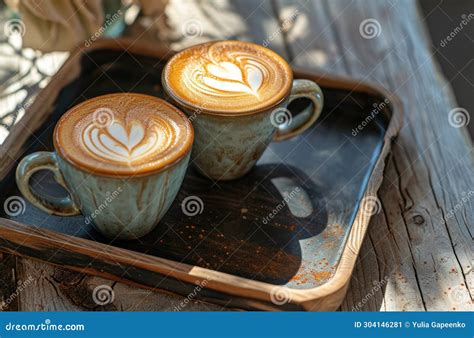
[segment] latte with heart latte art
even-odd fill
[[[160,170],[169,166],[176,162],[190,150],[193,138],[192,126],[184,114],[174,107],[162,100],[148,95],[124,93],[101,96],[85,102],[74,107],[63,116],[55,128],[54,140],[60,156],[91,172],[113,175],[143,174]]]
[[[171,97],[184,106],[192,108],[198,106],[207,111],[215,112],[227,115],[232,114],[246,113],[278,104],[285,96],[291,88],[292,76],[291,70],[286,61],[271,50],[255,44],[241,41],[217,41],[194,46],[179,53],[169,60],[163,73],[163,80]]]

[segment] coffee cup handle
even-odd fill
[[[60,198],[44,195],[41,196],[33,192],[30,185],[30,177],[36,172],[42,170],[49,170],[53,172],[55,180],[63,187],[67,190],[61,173],[58,166],[55,153],[42,151],[33,153],[22,159],[17,168],[16,173],[16,182],[20,191],[27,200],[35,206],[47,213],[62,216],[71,216],[80,214],[80,211],[70,196]]]
[[[314,81],[303,79],[297,79],[293,81],[293,87],[288,102],[288,107],[295,99],[309,99],[312,103],[312,110],[306,110],[294,117],[291,113],[291,111],[285,108],[278,108],[272,112],[272,123],[278,126],[277,132],[274,134],[273,141],[283,141],[298,135],[305,131],[314,124],[319,117],[323,108],[324,98],[320,87]]]

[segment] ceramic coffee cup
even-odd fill
[[[192,122],[196,133],[193,149],[192,161],[201,173],[214,180],[229,180],[241,177],[253,167],[271,141],[285,140],[300,134],[314,124],[321,112],[323,104],[323,96],[320,88],[315,82],[302,79],[293,80],[292,70],[284,59],[269,49],[252,43],[240,41],[215,41],[194,46],[184,50],[171,58],[164,69],[162,76],[163,86],[170,99],[187,114]],[[307,99],[310,103],[306,109],[296,115],[286,108],[296,99]]]
[[[69,216],[81,213],[86,217],[86,222],[92,222],[101,233],[110,238],[133,239],[145,235],[155,227],[166,212],[175,198],[183,180],[190,156],[194,134],[192,126],[187,117],[179,110],[162,100],[148,95],[124,93],[101,96],[84,102],[72,108],[61,117],[54,130],[54,152],[38,152],[28,155],[19,163],[16,173],[16,181],[21,192],[32,204],[48,213],[63,216]],[[69,192],[70,196],[62,198],[40,195],[31,189],[29,182],[33,174],[40,170],[51,170],[57,182]]]

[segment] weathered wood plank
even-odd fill
[[[16,270],[17,274],[20,279],[25,279],[33,277],[34,281],[32,286],[24,290],[20,295],[18,309],[25,311],[76,311],[81,309],[70,302],[63,296],[57,282],[54,278],[54,267],[44,263],[26,259],[19,259],[19,263]]]
[[[343,309],[350,310],[373,291],[373,282],[389,278],[386,284],[360,308],[366,310],[463,310],[472,309],[473,276],[472,267],[473,255],[472,228],[474,211],[472,198],[462,198],[473,193],[474,185],[472,146],[464,129],[450,126],[447,113],[457,106],[447,83],[440,75],[434,62],[415,2],[408,0],[377,2],[339,0],[335,1],[312,1],[297,3],[290,1],[277,1],[282,14],[291,7],[301,13],[295,24],[301,30],[290,32],[288,42],[294,64],[350,75],[362,81],[375,81],[396,93],[405,105],[406,112],[405,125],[394,146],[394,153],[389,162],[380,195],[382,210],[373,220],[354,274]],[[365,39],[358,30],[366,19],[376,19],[372,22],[374,31],[367,30]]]
[[[192,311],[198,309],[218,310],[220,307],[193,299],[192,297],[188,300],[180,296],[147,290],[126,285],[101,278],[87,275],[40,262],[27,259],[23,259],[17,269],[17,273],[20,279],[33,281],[29,286],[24,288],[19,295],[18,308],[22,310],[35,311],[164,311]],[[27,275],[33,273],[35,275]]]

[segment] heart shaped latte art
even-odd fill
[[[243,95],[243,94],[259,96],[259,91],[263,84],[268,74],[267,66],[262,62],[255,58],[250,54],[240,52],[238,53],[229,53],[224,61],[216,61],[210,55],[209,62],[203,65],[203,67],[194,71],[191,77],[192,85],[198,90],[206,94],[210,95],[227,97]]]
[[[151,128],[146,128],[140,121],[133,121],[128,125],[124,126],[120,121],[115,120],[107,126],[102,126],[92,123],[83,131],[83,142],[86,148],[93,154],[105,160],[127,164],[131,164],[152,155],[157,151],[165,149],[169,144],[169,138],[158,126],[153,124]]]

